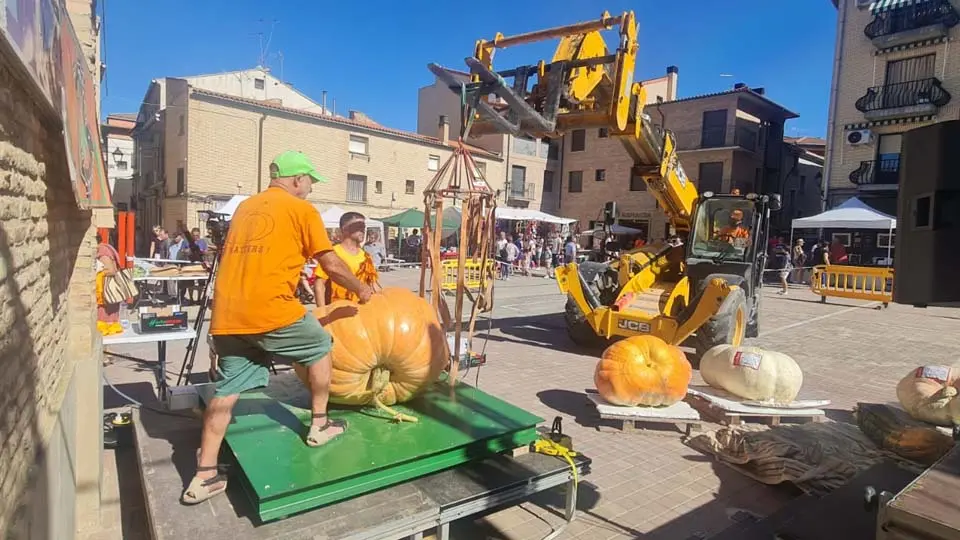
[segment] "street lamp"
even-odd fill
[[[120,148],[116,148],[112,153],[112,155],[114,159],[115,165],[119,165],[119,164],[122,160],[124,155],[121,149]]]

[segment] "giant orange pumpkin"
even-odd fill
[[[449,355],[445,334],[431,305],[410,290],[401,288],[385,288],[382,293],[373,295],[369,302],[361,305],[345,300],[336,301],[315,312],[326,330],[332,334],[334,343],[331,353],[332,369],[330,388],[330,402],[349,405],[375,405],[387,411],[397,420],[416,421],[414,417],[403,415],[389,408],[393,404],[406,402],[437,379],[449,362]],[[306,368],[294,363],[297,376],[309,387],[309,382]]]
[[[622,406],[669,406],[682,400],[686,394],[692,375],[692,368],[681,349],[653,336],[644,335],[631,337],[614,343],[604,351],[596,367],[594,380],[598,393],[609,403]]]

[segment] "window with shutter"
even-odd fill
[[[366,192],[367,176],[349,174],[347,180],[347,193],[346,198],[348,202],[366,202]]]
[[[368,138],[360,136],[351,135],[349,139],[349,152],[353,154],[368,155]]]

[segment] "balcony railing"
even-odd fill
[[[857,169],[850,173],[849,178],[852,183],[859,186],[872,185],[897,185],[899,181],[899,172],[900,156],[892,158],[886,158],[878,160],[866,161],[862,161]]]
[[[951,95],[943,88],[940,80],[934,77],[917,80],[873,87],[867,90],[866,94],[857,100],[855,104],[856,108],[865,114],[868,119],[931,113],[948,103],[951,99]]]
[[[717,148],[739,147],[749,151],[759,151],[759,130],[753,127],[743,126],[726,126],[718,128],[712,128],[674,131],[678,151]]]
[[[508,193],[509,199],[516,200],[533,201],[536,197],[535,183],[527,182],[520,183],[513,183],[509,188]]]
[[[905,5],[891,10],[878,13],[872,22],[864,28],[865,35],[872,40],[877,47],[887,47],[939,35],[946,35],[946,30],[960,23],[960,15],[948,0],[929,0]],[[897,34],[907,34],[898,38]]]

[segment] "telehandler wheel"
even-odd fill
[[[748,309],[744,289],[737,288],[732,291],[725,303],[726,307],[723,312],[718,312],[701,327],[697,331],[695,336],[696,352],[690,360],[694,368],[699,368],[700,360],[703,354],[716,345],[729,344],[736,346],[741,345],[745,337],[748,320]]]
[[[604,338],[596,334],[573,299],[568,297],[565,309],[565,321],[568,335],[576,345],[586,348],[596,349],[604,346],[606,342]]]

